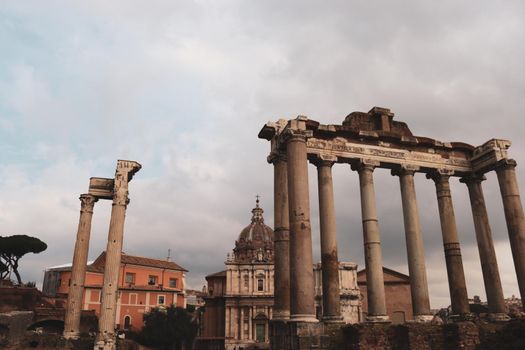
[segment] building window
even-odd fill
[[[136,275],[137,274],[133,273],[126,272],[125,277],[125,282],[128,284],[135,284],[135,279]]]
[[[244,288],[248,289],[249,287],[249,279],[248,275],[245,275],[244,278]]]
[[[258,279],[257,281],[258,287],[257,285],[258,291],[264,291],[264,283],[263,279]]]
[[[131,327],[131,317],[129,316],[125,316],[124,321],[124,328],[125,330],[129,330]]]
[[[155,285],[157,284],[158,276],[153,275],[149,275],[148,280],[148,285]]]
[[[165,296],[163,295],[159,295],[158,297],[157,304],[160,305],[164,305],[165,303]]]
[[[137,294],[135,293],[130,293],[129,296],[129,304],[133,305],[137,304]]]
[[[169,281],[169,287],[172,288],[176,288],[177,286],[177,279],[175,278],[170,278]]]

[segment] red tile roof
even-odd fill
[[[150,267],[183,271],[187,272],[188,271],[179,265],[171,261],[135,256],[129,255],[123,252],[121,258],[121,264],[129,264]],[[105,251],[100,254],[100,256],[94,261],[93,265],[98,266],[105,266],[105,257],[106,253]]]
[[[171,261],[142,257],[129,255],[122,252],[121,260],[121,264],[127,264],[159,268],[164,269],[177,270],[186,272],[189,271],[179,265]],[[87,271],[91,272],[100,273],[104,273],[105,261],[106,254],[105,251],[99,255],[93,263],[87,266]],[[59,271],[70,271],[72,266],[63,267],[54,269],[52,270]]]

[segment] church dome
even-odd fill
[[[235,244],[234,252],[235,260],[239,262],[243,262],[268,261],[273,260],[273,230],[269,226],[265,225],[263,215],[264,211],[259,205],[259,199],[257,198],[255,208],[252,209],[252,216],[251,223],[242,230]]]

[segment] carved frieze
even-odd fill
[[[324,154],[339,157],[342,159],[362,159],[364,158],[378,161],[382,163],[394,165],[410,165],[428,168],[449,168],[461,172],[470,172],[471,169],[470,162],[466,159],[452,157],[446,158],[439,154],[433,153],[427,153],[396,148],[387,143],[380,145],[369,145],[350,142],[343,142],[339,140],[324,140],[313,137],[307,140],[307,149],[309,154]]]

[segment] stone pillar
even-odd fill
[[[92,195],[83,193],[80,197],[81,205],[80,215],[72,265],[71,276],[71,281],[68,295],[64,329],[64,338],[69,339],[77,339],[79,335],[80,318],[81,314],[83,293],[88,256],[90,235],[94,204],[98,199]]]
[[[252,324],[253,316],[253,308],[251,305],[248,310],[248,338],[249,340],[253,340],[253,322]]]
[[[310,217],[308,174],[307,152],[306,141],[307,135],[306,131],[288,129],[286,134],[288,175],[290,240],[290,281],[291,321],[304,322],[317,322],[315,311],[313,272],[312,243]]]
[[[509,318],[506,314],[506,309],[498,267],[488,215],[483,194],[481,182],[486,179],[484,176],[475,175],[463,178],[459,181],[466,184],[468,188],[477,241],[481,264],[489,312],[489,316],[494,320],[508,320]]]
[[[95,349],[99,349],[103,344],[103,349],[115,349],[115,333],[118,292],[118,279],[120,267],[123,239],[125,214],[127,205],[129,203],[128,192],[128,183],[134,173],[140,169],[140,164],[135,162],[118,160],[114,185],[113,200],[110,223],[107,246],[105,254],[105,263],[101,305],[101,314],[99,320],[99,332]]]
[[[228,306],[226,306],[225,311],[225,337],[228,338],[230,337],[231,317],[231,308]]]
[[[518,184],[515,172],[516,162],[512,159],[500,161],[496,167],[496,171],[500,188],[511,247],[518,283],[522,300],[525,300],[525,218],[519,192]]]
[[[380,233],[377,215],[373,178],[373,169],[380,164],[378,162],[367,160],[362,160],[352,165],[352,169],[358,171],[359,175],[363,230],[365,257],[365,263],[367,283],[368,314],[366,318],[367,322],[389,322],[386,310],[385,295],[382,264],[382,257],[380,239]]]
[[[289,239],[289,216],[288,193],[287,165],[285,155],[275,155],[271,160],[274,166],[274,265],[274,312],[273,319],[285,320],[290,318],[290,272]]]
[[[399,169],[393,170],[391,174],[399,176],[401,192],[407,251],[412,303],[414,318],[416,321],[425,322],[431,321],[433,317],[430,310],[428,287],[425,264],[424,242],[422,236],[418,210],[414,180],[414,172],[420,169],[416,167],[403,166]]]
[[[245,333],[244,329],[245,325],[244,314],[244,307],[241,307],[240,310],[240,321],[239,319],[240,327],[240,332],[239,339],[242,340],[244,339],[244,335]]]
[[[439,211],[446,263],[452,309],[453,314],[461,316],[469,314],[469,305],[461,253],[450,189],[449,178],[452,173],[451,171],[441,170],[426,175],[435,181]]]
[[[331,169],[336,160],[336,157],[321,157],[312,162],[317,166],[318,174],[319,205],[320,219],[320,237],[321,245],[322,289],[323,311],[322,320],[325,322],[342,322],[342,318],[340,310],[339,268],[337,250],[336,222],[334,202],[332,174]]]

